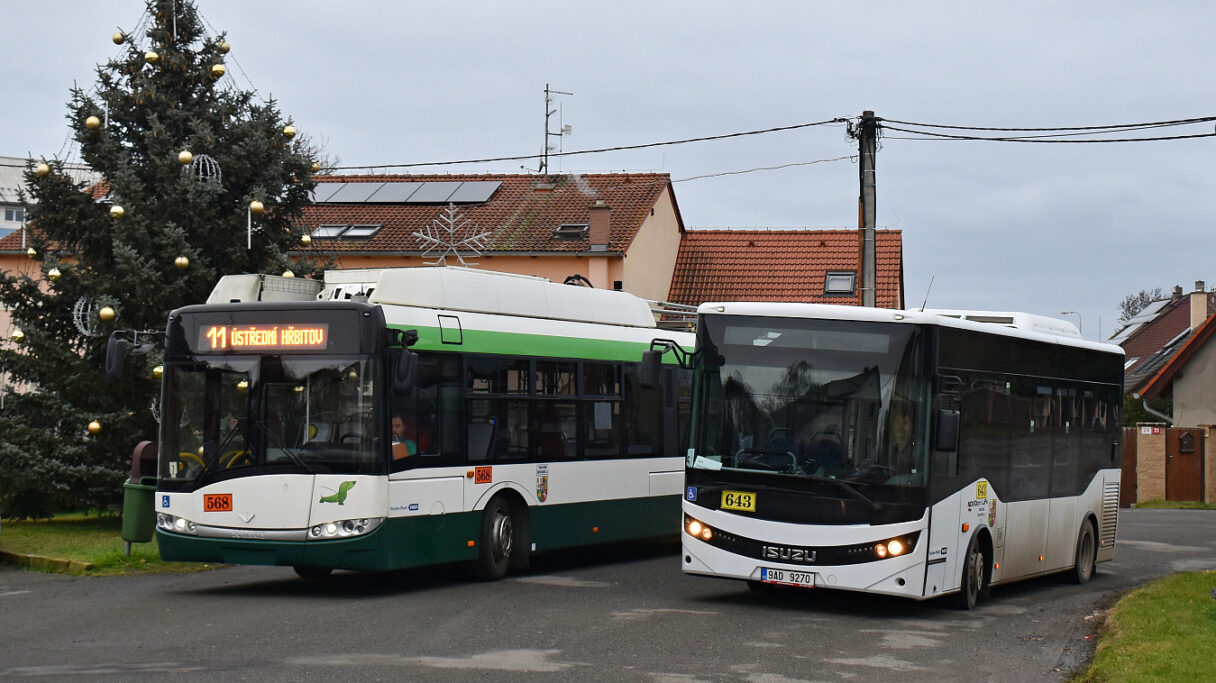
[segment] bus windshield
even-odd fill
[[[387,456],[380,437],[378,363],[372,357],[346,356],[267,355],[251,356],[196,357],[166,365],[161,420],[160,476],[163,488],[185,488],[219,478],[275,472],[322,473],[381,473],[387,471]]]
[[[927,402],[919,330],[915,326],[887,323],[750,316],[704,315],[699,323],[693,444],[687,455],[687,467],[718,472],[717,479],[728,479],[730,470],[770,474],[782,480],[835,480],[858,491],[925,486]]]

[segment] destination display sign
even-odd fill
[[[329,323],[289,324],[291,323],[277,324],[223,325],[205,325],[200,327],[199,350],[216,352],[249,350],[256,351],[326,350],[329,342]]]

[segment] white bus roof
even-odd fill
[[[373,304],[414,307],[650,328],[656,328],[656,312],[664,313],[658,302],[650,302],[625,292],[553,283],[546,278],[457,267],[416,267],[327,270],[324,275],[324,282],[259,274],[223,276],[208,298],[208,304],[261,301],[361,300]]]
[[[744,302],[707,302],[698,307],[698,314],[745,315],[905,323],[938,325],[1027,338],[1122,354],[1122,348],[1114,345],[1084,340],[1072,322],[1030,313],[944,309],[904,310],[810,303]]]

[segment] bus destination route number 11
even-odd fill
[[[248,350],[266,351],[275,350],[326,350],[329,338],[327,322],[303,325],[293,324],[265,325],[210,325],[201,327],[199,345],[201,351],[225,351]]]

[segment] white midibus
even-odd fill
[[[691,434],[686,460],[681,563],[686,573],[744,580],[754,587],[769,584],[850,590],[922,599],[952,594],[968,609],[990,586],[1055,572],[1069,572],[1079,583],[1089,580],[1098,562],[1112,559],[1115,543],[1121,460],[1122,349],[1083,340],[1070,323],[1026,314],[892,310],[808,304],[708,303],[698,309]]]
[[[539,278],[455,268],[434,267],[328,272],[325,283],[255,275],[223,278],[206,304],[173,310],[166,329],[156,499],[158,544],[164,560],[293,566],[303,577],[325,576],[334,568],[378,570],[469,560],[486,579],[526,566],[533,551],[678,533],[682,467],[680,435],[687,420],[687,372],[668,364],[660,388],[639,387],[637,361],[657,332],[651,304],[628,293],[551,283]],[[692,333],[664,331],[664,335],[692,343]]]

